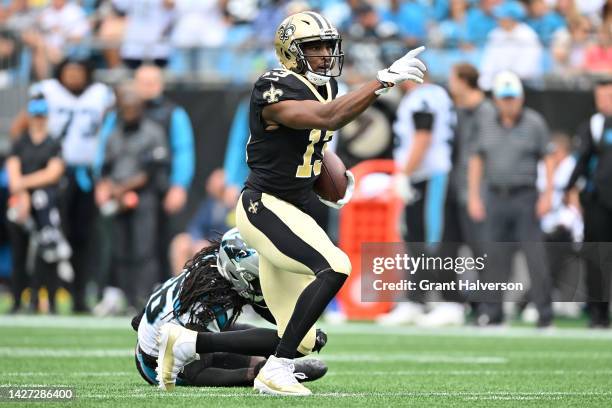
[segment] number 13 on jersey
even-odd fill
[[[316,143],[320,141],[322,133],[322,130],[318,129],[314,129],[310,132],[309,139],[310,141],[303,156],[303,163],[297,167],[296,174],[296,178],[308,178],[314,175],[316,176],[320,174],[322,162],[318,159],[311,163]],[[322,153],[323,155],[329,141],[333,135],[333,131],[325,131],[325,135],[323,139],[324,143],[322,147]]]

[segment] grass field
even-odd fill
[[[42,406],[69,405],[73,407],[135,407],[288,406],[425,406],[489,407],[494,406],[574,406],[579,407],[612,406],[612,332],[568,328],[542,332],[528,328],[482,329],[468,328],[429,330],[409,328],[385,329],[365,323],[327,327],[330,342],[321,356],[329,365],[328,376],[310,385],[314,393],[313,398],[291,399],[261,396],[248,388],[182,388],[172,393],[164,393],[145,384],[136,371],[132,353],[135,337],[126,318],[98,319],[86,317],[20,317],[0,317],[0,385],[59,385],[76,387],[75,401],[60,403],[38,403]]]

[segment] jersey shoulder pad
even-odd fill
[[[37,97],[41,95],[47,97],[49,93],[57,92],[60,87],[61,87],[60,82],[53,78],[51,79],[45,79],[40,81],[33,84],[29,87],[28,92],[30,98]]]
[[[254,86],[252,98],[253,102],[257,105],[263,106],[287,100],[300,100],[311,99],[310,92],[306,85],[301,81],[290,71],[282,69],[276,69],[264,73],[256,82]]]

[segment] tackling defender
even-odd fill
[[[193,386],[239,386],[252,385],[255,377],[269,354],[273,352],[279,340],[274,329],[256,328],[250,325],[234,323],[244,304],[250,304],[263,317],[274,323],[264,303],[258,281],[258,257],[256,251],[247,247],[235,228],[225,234],[221,241],[203,249],[187,263],[182,274],[165,282],[159,289],[152,294],[143,312],[133,319],[132,326],[138,333],[138,342],[135,353],[136,365],[141,375],[149,384],[158,385],[167,389],[176,385]],[[309,359],[298,363],[299,379],[312,382],[324,375],[327,369],[320,360]],[[187,364],[181,372],[169,370],[162,381],[158,381],[156,369],[171,360],[172,352],[189,354],[194,361]],[[183,345],[171,350],[164,346],[170,333],[180,331],[183,326],[193,330],[182,329],[185,337],[193,339],[191,347]],[[319,332],[318,349],[326,343],[325,333]],[[174,376],[173,381],[168,381],[168,376]]]
[[[287,17],[278,28],[275,37],[276,54],[283,68],[266,72],[256,82],[251,96],[249,124],[251,134],[247,146],[247,162],[251,171],[237,206],[237,226],[246,242],[259,253],[260,282],[264,298],[277,324],[280,341],[274,355],[270,356],[254,381],[254,387],[261,392],[278,395],[311,395],[310,391],[297,381],[294,374],[294,359],[298,353],[307,355],[316,345],[315,323],[329,302],[340,289],[352,269],[348,256],[333,244],[325,232],[304,209],[321,170],[324,151],[334,131],[349,123],[371,105],[379,95],[398,83],[409,80],[421,83],[426,67],[416,57],[424,48],[413,49],[360,88],[336,99],[337,89],[336,77],[341,74],[344,56],[338,31],[322,16],[313,12],[302,12]],[[328,205],[338,208],[350,201],[352,177],[348,172],[349,184],[345,197],[335,203],[324,202]],[[164,367],[163,371],[174,369],[188,360],[187,356],[173,354],[173,366]],[[168,338],[167,348],[172,349],[182,341],[183,336],[173,335]]]

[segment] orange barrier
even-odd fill
[[[352,272],[343,287],[338,296],[342,311],[346,314],[349,319],[373,319],[378,315],[389,311],[394,303],[387,302],[361,302],[361,244],[367,242],[402,242],[399,230],[399,221],[403,208],[403,204],[399,198],[393,194],[384,194],[374,197],[364,197],[359,194],[360,182],[367,174],[380,173],[394,174],[396,170],[394,160],[370,160],[361,163],[351,169],[355,177],[356,183],[355,193],[352,200],[340,211],[339,234],[339,246],[349,257],[352,264]]]

